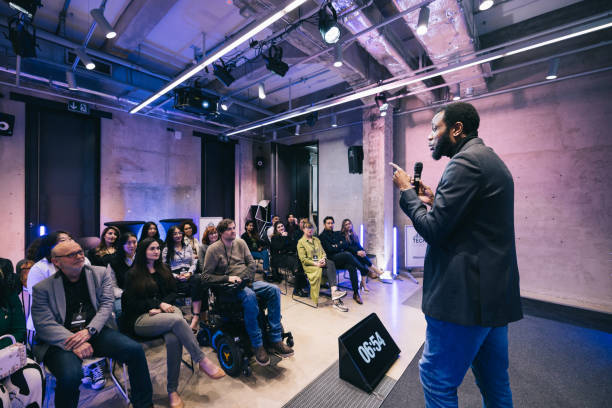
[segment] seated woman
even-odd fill
[[[353,229],[353,225],[350,219],[344,219],[342,222],[341,232],[344,236],[348,245],[348,251],[352,253],[359,262],[366,266],[369,271],[369,276],[374,279],[383,273],[381,272],[368,258],[364,249],[359,242],[359,238],[355,233]],[[362,275],[360,286],[364,291],[369,291],[365,281],[365,276]]]
[[[313,236],[313,227],[311,223],[307,221],[304,225],[304,235],[298,242],[297,248],[299,257],[306,275],[310,283],[310,296],[314,304],[318,305],[318,300],[323,270],[325,271],[331,290],[334,309],[344,312],[349,310],[343,303],[341,298],[345,296],[346,292],[337,289],[337,278],[335,265],[333,261],[326,259],[326,255],[319,239]]]
[[[202,311],[202,304],[208,305],[208,292],[206,287],[203,282],[201,273],[196,273],[193,278],[192,291],[192,319],[190,326],[194,332],[197,332],[200,320],[205,321],[207,320],[207,306]],[[210,245],[218,240],[218,234],[216,228],[213,226],[208,226],[204,232],[202,237],[202,241],[199,245],[198,254],[198,266],[200,271],[203,271],[204,262],[204,258],[207,250]]]
[[[199,246],[199,241],[196,237],[197,232],[197,228],[195,224],[190,220],[186,220],[181,223],[179,227],[182,232],[184,236],[183,241],[184,245],[188,245],[192,248],[194,259],[197,261]],[[197,264],[196,267],[197,270]]]
[[[282,278],[278,272],[278,268],[284,268],[288,269],[295,275],[296,279],[294,290],[294,294],[300,296],[304,296],[303,289],[306,285],[306,279],[300,268],[300,263],[297,256],[297,242],[292,239],[285,230],[284,222],[278,221],[274,225],[274,230],[271,241],[271,247],[272,279],[280,282]]]
[[[179,227],[175,225],[169,228],[166,238],[166,245],[162,253],[162,261],[169,266],[172,274],[176,280],[177,293],[186,294],[190,293],[190,282],[196,268],[196,262],[193,256],[193,251],[190,245],[183,244],[183,234]]]
[[[87,257],[90,261],[92,265],[99,266],[106,266],[113,261],[117,251],[116,244],[120,234],[118,227],[110,226],[104,229],[101,235],[101,240],[99,245],[95,248],[90,249],[87,254]]]
[[[15,269],[21,285],[21,290],[18,294],[19,299],[22,305],[22,309],[26,320],[30,317],[31,302],[30,294],[27,289],[27,281],[29,273],[31,268],[34,264],[34,261],[27,259],[21,259],[17,264]]]
[[[263,272],[265,277],[270,274],[269,263],[270,263],[269,254],[266,248],[267,246],[266,242],[261,239],[258,235],[255,227],[255,223],[252,219],[245,222],[245,232],[241,235],[241,239],[245,241],[254,259],[261,259],[263,262]]]
[[[128,272],[125,284],[125,290],[122,296],[122,308],[123,312],[122,327],[124,331],[144,337],[152,337],[163,336],[165,341],[167,353],[167,389],[171,407],[183,407],[184,405],[177,391],[182,355],[184,346],[200,369],[212,378],[216,379],[225,376],[223,370],[206,357],[199,347],[194,334],[184,319],[180,309],[172,305],[176,297],[176,284],[169,269],[161,260],[159,243],[153,238],[146,238],[138,244],[134,265]]]
[[[115,301],[114,310],[118,319],[121,312],[121,296],[125,286],[125,279],[127,272],[132,266],[135,256],[137,244],[137,238],[135,234],[131,232],[124,232],[119,240],[117,255],[110,264],[114,277],[113,276],[114,285],[113,289],[115,297]]]
[[[160,238],[159,230],[155,222],[150,221],[145,223],[141,231],[141,234],[138,243],[139,243],[149,236],[156,239],[160,245],[160,249],[164,247],[164,242]]]
[[[0,379],[0,407],[42,407],[44,375],[40,366],[35,362],[28,358],[25,366],[6,378]],[[21,303],[12,288],[8,288],[4,273],[0,271],[0,336],[7,335],[12,335],[17,342],[24,343],[26,339],[26,324]],[[0,350],[12,344],[12,340],[4,337],[0,342]]]

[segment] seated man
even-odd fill
[[[51,252],[51,260],[58,271],[34,286],[31,313],[36,331],[36,343],[34,353],[40,362],[42,361],[56,378],[55,407],[77,407],[79,398],[79,387],[83,373],[81,368],[82,360],[91,357],[111,357],[122,363],[127,363],[131,388],[131,401],[134,407],[152,407],[152,387],[144,351],[141,345],[110,327],[114,322],[111,315],[114,301],[111,276],[107,268],[84,265],[84,252],[77,242],[70,240],[57,244]]]
[[[364,276],[368,272],[367,267],[357,260],[351,252],[349,252],[348,243],[340,232],[333,232],[334,222],[333,217],[329,216],[324,218],[324,229],[319,236],[324,250],[329,258],[334,261],[337,269],[348,269],[350,277],[351,284],[353,291],[353,298],[356,303],[362,304],[363,302],[359,293],[359,284],[356,270],[359,269]]]
[[[220,240],[210,245],[206,252],[204,263],[203,281],[213,283],[240,283],[243,279],[250,280],[253,284],[239,291],[237,295],[243,304],[246,330],[255,351],[255,357],[259,365],[267,365],[271,362],[263,344],[261,329],[258,324],[259,307],[256,295],[265,299],[268,312],[268,318],[270,326],[270,340],[272,344],[272,351],[283,357],[288,357],[294,354],[293,350],[282,342],[282,332],[280,306],[280,290],[274,285],[261,281],[254,281],[255,263],[247,245],[244,240],[236,237],[236,226],[233,220],[223,219],[217,226]]]

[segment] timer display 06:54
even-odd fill
[[[370,336],[368,340],[364,341],[358,348],[359,354],[363,360],[366,364],[370,363],[375,357],[377,352],[381,351],[382,347],[387,345],[377,330],[373,335]]]

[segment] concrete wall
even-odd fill
[[[329,215],[335,217],[335,229],[340,230],[343,218],[350,218],[359,234],[359,225],[363,222],[363,183],[361,174],[349,174],[348,163],[348,147],[362,144],[361,126],[341,128],[318,134],[319,144],[319,230],[323,229],[323,218]]]
[[[473,101],[481,116],[480,137],[504,159],[515,180],[515,224],[522,296],[612,312],[612,267],[610,251],[612,247],[612,185],[609,180],[612,169],[612,139],[609,128],[612,106],[609,101],[612,90],[612,74],[606,73]],[[448,161],[446,157],[435,163],[431,158],[426,139],[431,129],[431,110],[395,118],[395,161],[411,170],[416,161],[424,162],[423,181],[434,189]],[[402,227],[410,222],[396,205],[395,224]],[[403,250],[399,261],[403,265]]]
[[[157,120],[114,111],[112,120],[105,119],[101,120],[101,188],[100,221],[102,226],[106,221],[123,220],[135,220],[156,221],[168,218],[191,218],[198,222],[200,214],[201,184],[201,138],[192,136],[193,132],[190,128]],[[169,128],[182,132],[182,137],[178,140]],[[158,223],[163,238],[165,234],[163,226]]]
[[[0,112],[13,115],[16,117],[13,137],[0,137],[0,224],[2,231],[0,235],[0,257],[10,259],[14,264],[24,257],[24,244],[25,238],[24,234],[25,214],[25,104],[9,100],[8,96],[9,90],[0,86],[0,93],[4,95],[0,100]]]

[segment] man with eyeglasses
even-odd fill
[[[110,357],[127,364],[132,392],[131,401],[134,407],[152,407],[152,387],[144,351],[140,344],[120,333],[113,328],[112,308],[114,299],[110,272],[107,268],[85,265],[83,249],[75,241],[69,240],[60,243],[53,248],[50,258],[58,272],[34,286],[32,308],[31,312],[36,330],[37,343],[34,348],[34,353],[39,361],[43,361],[56,378],[55,407],[77,407],[79,398],[79,388],[83,374],[81,367],[83,359],[93,357]]]

